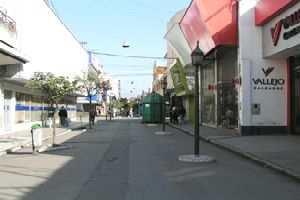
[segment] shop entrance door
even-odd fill
[[[298,66],[293,68],[293,72],[292,74],[293,78],[292,85],[293,85],[292,90],[292,114],[293,128],[293,132],[297,134],[300,134],[300,66]]]
[[[12,112],[12,91],[6,90],[4,90],[4,131],[10,131],[12,128],[12,122],[11,118]]]

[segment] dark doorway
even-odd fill
[[[295,134],[300,134],[300,57],[293,57],[295,58],[291,58],[291,63],[290,61],[291,67],[291,125],[292,133]]]

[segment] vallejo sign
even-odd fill
[[[283,90],[286,81],[282,78],[270,78],[269,76],[271,75],[275,68],[273,67],[268,67],[266,68],[262,68],[262,72],[264,76],[263,78],[252,78],[253,85],[254,85],[253,89],[256,90]]]
[[[281,57],[281,58],[285,57],[290,53],[284,54],[280,54],[287,50],[290,52],[294,51],[293,47],[297,47],[300,43],[300,1],[279,15],[275,17],[262,27],[263,31],[263,36],[262,40],[263,44],[263,56],[266,58],[274,56],[277,57]]]

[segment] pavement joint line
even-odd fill
[[[266,167],[291,178],[292,178],[298,182],[300,182],[300,175],[285,167],[283,167],[270,161],[266,160],[248,152],[244,152],[241,150],[237,148],[230,145],[227,145],[217,141],[217,139],[209,139],[205,137],[200,135],[200,140],[201,140],[214,145],[218,147],[233,153],[247,159],[251,160],[257,164],[261,166]],[[167,125],[169,126],[178,130],[179,130],[189,136],[195,136],[191,132],[182,128],[170,124]]]

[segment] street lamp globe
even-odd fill
[[[197,45],[196,47],[191,54],[192,62],[192,63],[194,66],[198,66],[202,64],[200,63],[202,63],[204,59],[204,55],[200,48],[199,47],[199,41],[197,41]]]

